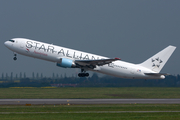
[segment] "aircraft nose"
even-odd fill
[[[5,44],[4,45],[8,48],[10,47],[10,45],[9,41],[7,41],[3,43]]]
[[[3,43],[5,44],[4,45],[7,47],[8,43],[7,41]]]

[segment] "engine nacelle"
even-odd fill
[[[60,67],[69,68],[76,67],[75,62],[74,64],[73,60],[65,58],[61,58],[60,60],[61,61],[56,64],[56,65]]]

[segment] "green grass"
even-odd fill
[[[180,98],[180,88],[176,87],[172,88],[166,87],[167,88],[149,87],[137,87],[111,88],[107,87],[103,88],[90,87],[88,88],[53,88],[55,89],[47,88],[0,88],[0,99],[4,99],[9,98],[9,99],[14,98]]]
[[[68,105],[56,105],[54,108],[54,105],[50,105],[44,106],[40,105],[28,106],[0,106],[0,119],[5,120],[11,120],[9,119],[18,120],[48,120],[62,119],[65,120],[133,120],[152,120],[156,119],[163,120],[176,120],[180,119],[180,112],[162,112],[165,111],[180,111],[180,105],[178,104],[167,104],[163,105],[163,104],[159,105],[155,104],[125,104],[123,105]],[[138,113],[134,113],[131,111],[163,111],[161,112],[156,112]],[[130,111],[132,112],[120,113],[116,113],[114,112],[119,112],[122,111]],[[39,113],[41,112],[47,112],[45,113]],[[105,113],[100,113],[102,111]],[[22,112],[26,112],[27,113],[22,113]],[[57,112],[58,113],[53,113],[53,112]]]
[[[120,104],[112,105],[54,105],[38,105],[28,106],[22,105],[16,106],[17,105],[5,106],[4,105],[0,106],[0,120],[33,120],[53,120],[57,119],[68,120],[133,120],[155,120],[153,119],[162,120],[180,120],[180,112],[165,112],[168,111],[180,111],[180,104]],[[0,99],[11,98],[83,98],[141,98],[180,98],[180,88],[160,88],[152,87],[154,88],[144,87],[126,87],[124,88],[53,88],[55,89],[47,88],[0,88]],[[133,112],[131,111],[147,111],[147,113],[143,113]],[[128,111],[125,113],[121,113],[121,111]],[[160,112],[149,112],[151,111],[162,111]]]
[[[53,114],[49,113],[51,114],[16,114],[4,115],[6,114],[0,115],[0,118],[3,120],[179,120],[180,118],[180,113],[104,113],[84,113],[86,114],[80,113],[73,113],[71,114],[67,113]]]
[[[0,106],[0,112],[78,112],[84,111],[82,112],[92,111],[90,112],[99,111],[180,111],[180,104],[118,104],[116,105],[54,105],[38,105],[28,106],[22,105],[18,106],[14,105],[10,106]]]

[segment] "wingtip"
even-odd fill
[[[171,47],[172,47],[176,49],[176,46],[170,45],[168,46]]]
[[[121,59],[116,57],[115,59],[117,60],[121,60]]]

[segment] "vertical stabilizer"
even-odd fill
[[[170,46],[167,47],[150,58],[144,62],[140,64],[142,66],[152,70],[153,71],[159,73],[163,67],[170,57],[176,48],[176,47],[170,45]]]

